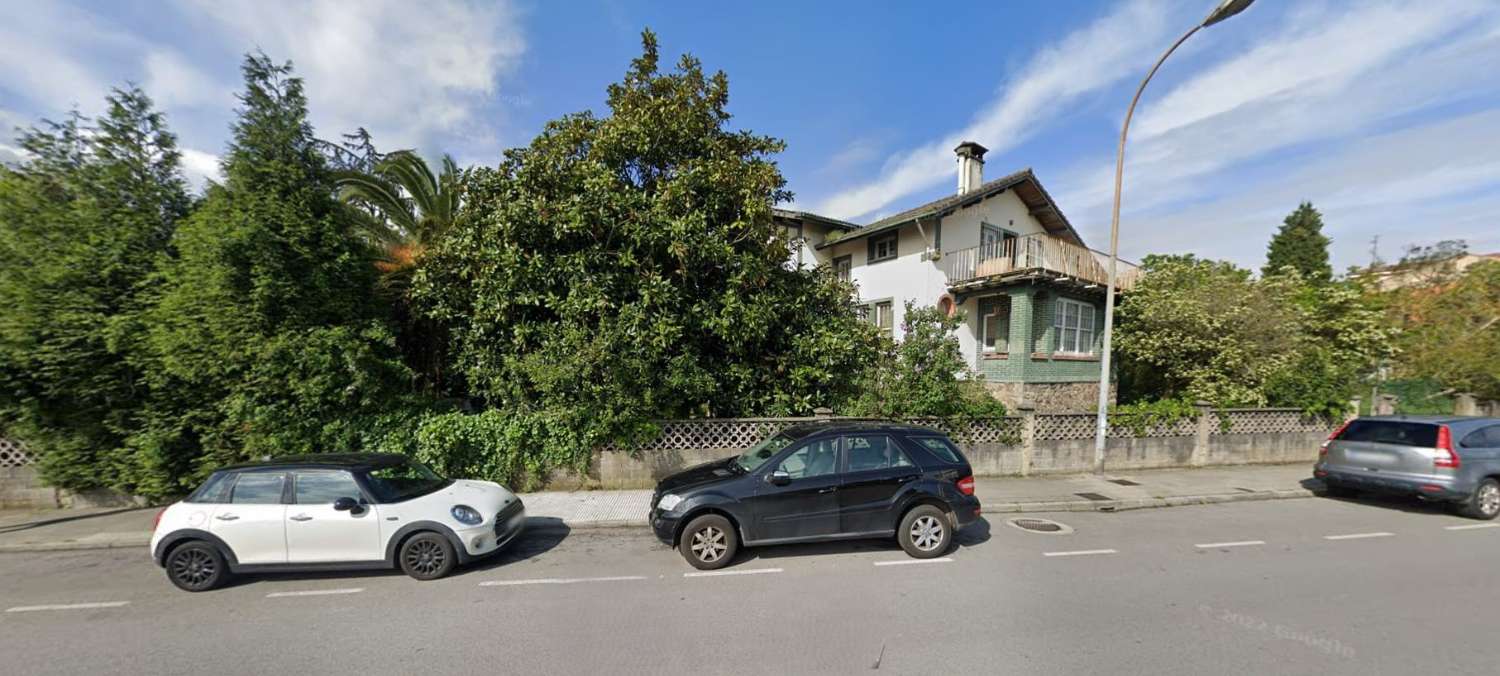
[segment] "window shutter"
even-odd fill
[[[867,262],[872,262],[876,260],[876,245],[877,237],[869,237],[867,240]]]

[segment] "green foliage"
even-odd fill
[[[1399,356],[1395,361],[1397,377],[1431,380],[1457,392],[1473,393],[1481,399],[1500,399],[1500,310],[1500,262],[1487,261],[1474,264],[1445,284],[1404,288],[1384,294],[1380,299],[1387,305],[1389,321],[1402,327],[1399,342]]]
[[[899,343],[883,340],[882,353],[865,372],[859,384],[858,394],[843,407],[841,412],[846,415],[898,419],[910,417],[935,417],[945,419],[956,425],[979,418],[1006,416],[1006,407],[985,390],[982,380],[968,368],[954,333],[963,323],[962,312],[949,316],[936,307],[918,307],[908,301],[903,318],[903,338]]]
[[[1120,305],[1118,343],[1126,400],[1170,399],[1187,401],[1204,400],[1219,406],[1295,406],[1317,415],[1340,416],[1363,375],[1390,352],[1391,330],[1384,325],[1379,310],[1365,299],[1360,288],[1349,282],[1309,284],[1294,270],[1258,280],[1229,263],[1203,260],[1188,256],[1149,256],[1144,263],[1147,273]]]
[[[1198,417],[1198,410],[1193,401],[1179,398],[1167,398],[1154,400],[1143,400],[1114,406],[1110,411],[1109,424],[1130,429],[1136,436],[1143,436],[1152,428],[1172,426],[1181,421]],[[1221,416],[1221,424],[1227,424],[1227,417]]]
[[[139,413],[143,374],[130,359],[139,346],[125,328],[143,309],[144,288],[155,263],[190,204],[179,170],[175,139],[145,93],[133,88],[110,93],[104,115],[94,122],[75,114],[64,121],[23,133],[19,143],[32,156],[15,170],[0,167],[0,290],[0,425],[37,451],[43,476],[56,485],[90,488],[106,485],[130,460],[125,441]]]
[[[362,208],[364,232],[377,246],[384,256],[379,265],[387,286],[403,292],[410,282],[410,275],[428,247],[440,238],[453,223],[461,202],[461,178],[459,168],[450,156],[443,156],[441,174],[435,174],[423,159],[412,150],[402,150],[383,155],[370,172],[342,171],[336,174],[340,200]]]
[[[1283,224],[1268,245],[1267,262],[1262,271],[1265,277],[1282,274],[1288,267],[1301,275],[1304,280],[1316,284],[1330,281],[1332,274],[1328,251],[1329,238],[1322,234],[1323,225],[1320,213],[1308,202],[1302,202],[1299,207],[1286,217]]]
[[[172,239],[178,256],[163,263],[160,274],[161,290],[140,328],[152,350],[143,360],[152,394],[146,428],[135,444],[148,472],[121,477],[122,484],[144,494],[161,494],[183,489],[209,466],[262,454],[352,450],[359,448],[364,424],[400,405],[410,378],[385,327],[388,310],[370,294],[374,279],[371,251],[353,234],[358,222],[349,209],[335,199],[333,180],[308,126],[302,83],[289,69],[257,54],[244,62],[246,89],[223,169],[225,184],[210,186],[203,201]]]
[[[529,146],[508,151],[501,166],[468,171],[463,204],[451,229],[423,260],[413,283],[413,299],[426,315],[452,333],[455,371],[465,378],[471,396],[535,438],[566,445],[565,451],[543,457],[577,459],[587,450],[583,440],[613,438],[655,417],[805,414],[849,395],[850,378],[876,345],[875,331],[855,317],[848,289],[826,271],[787,270],[787,241],[771,219],[771,206],[790,197],[770,155],[783,149],[781,141],[727,128],[728,79],[721,73],[706,76],[697,60],[684,56],[673,73],[659,72],[655,36],[644,33],[644,52],[608,94],[609,117],[580,112],[551,122]]]

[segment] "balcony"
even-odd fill
[[[1108,256],[1048,235],[1028,235],[946,253],[937,263],[947,276],[949,286],[955,288],[983,286],[988,283],[1024,278],[1042,278],[1089,287],[1103,287],[1108,281]],[[1140,277],[1140,271],[1137,266],[1120,260],[1117,267],[1116,289],[1129,291]]]

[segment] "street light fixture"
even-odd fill
[[[1129,126],[1136,106],[1145,88],[1165,60],[1183,43],[1202,28],[1216,24],[1240,13],[1250,6],[1254,0],[1223,0],[1203,21],[1186,32],[1163,53],[1148,72],[1135,92],[1124,119],[1118,147],[1112,211],[1103,341],[1096,424],[1094,467],[1095,473],[1103,473],[1107,433],[1115,287],[1117,271],[1119,228],[1124,153]]]

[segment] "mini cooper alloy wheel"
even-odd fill
[[[424,575],[430,575],[441,569],[446,562],[447,554],[439,544],[429,541],[419,541],[411,545],[406,552],[406,562],[409,569]]]
[[[173,575],[189,587],[199,587],[205,585],[217,573],[217,562],[206,552],[193,547],[173,556],[171,562]]]

